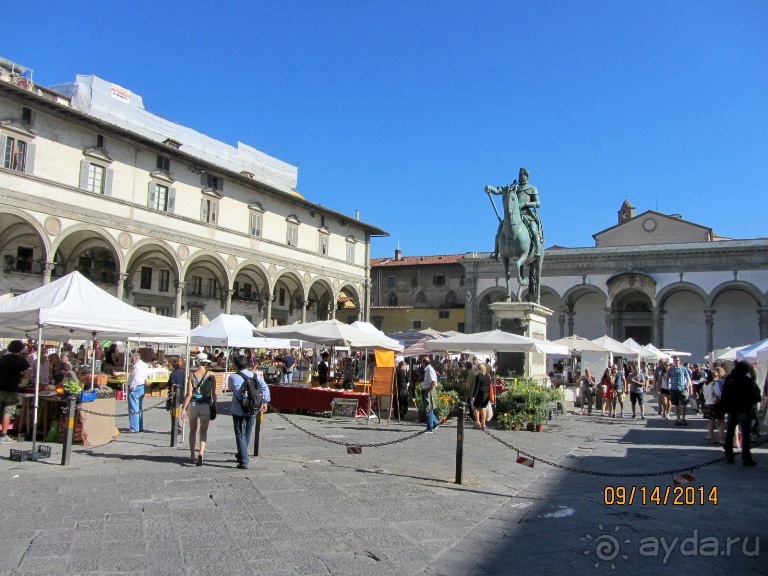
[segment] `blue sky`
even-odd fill
[[[398,243],[406,256],[492,250],[497,221],[483,189],[486,184],[509,184],[526,165],[541,196],[546,245],[593,246],[592,234],[616,224],[619,205],[627,198],[637,209],[679,214],[724,236],[739,238],[763,237],[768,203],[768,3],[762,0],[674,2],[664,1],[535,1],[241,2],[159,1],[50,3],[33,0],[26,4],[39,18],[5,28],[0,55],[34,69],[34,81],[46,85],[73,80],[76,73],[95,74],[141,95],[148,110],[231,144],[240,141],[299,167],[299,192],[312,201],[349,215],[360,209],[361,219],[389,231],[390,237],[372,239],[372,257],[391,256]]]

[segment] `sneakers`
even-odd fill
[[[0,436],[0,444],[6,444],[15,443],[16,441],[6,435],[2,435],[4,436]]]
[[[624,418],[624,412],[622,412],[624,411],[620,412],[619,416],[620,418]]]
[[[634,414],[632,414],[632,418],[635,419],[636,417],[636,415]]]
[[[435,432],[432,430],[427,430],[423,433],[428,434],[432,434]]]

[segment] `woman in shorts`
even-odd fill
[[[614,392],[610,366],[604,372],[601,378],[600,385],[600,393],[603,400],[602,404],[601,415],[605,416],[605,410],[607,406],[609,411],[609,416],[612,415]]]
[[[658,386],[660,412],[663,419],[668,419],[671,409],[671,405],[669,383],[667,377],[669,366],[664,362],[661,380]]]
[[[207,434],[211,416],[211,406],[216,404],[216,385],[215,376],[207,370],[210,361],[205,353],[201,352],[196,355],[197,366],[195,371],[190,374],[187,391],[181,413],[181,420],[189,419],[189,434],[190,462],[196,463],[197,466],[202,466],[207,439]],[[196,440],[198,427],[200,431],[199,440],[199,453],[196,457]]]

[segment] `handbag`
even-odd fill
[[[216,419],[217,415],[217,409],[216,404],[212,403],[211,403],[209,407],[210,411],[210,420],[212,421]]]
[[[493,417],[494,413],[493,410],[493,406],[494,405],[489,402],[486,408],[486,421],[490,421]]]

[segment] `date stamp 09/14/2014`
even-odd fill
[[[709,488],[702,486],[606,486],[603,491],[603,504],[611,506],[629,506],[635,504],[645,506],[649,505],[664,506],[668,505],[679,506],[695,506],[718,505],[718,486],[713,486]]]

